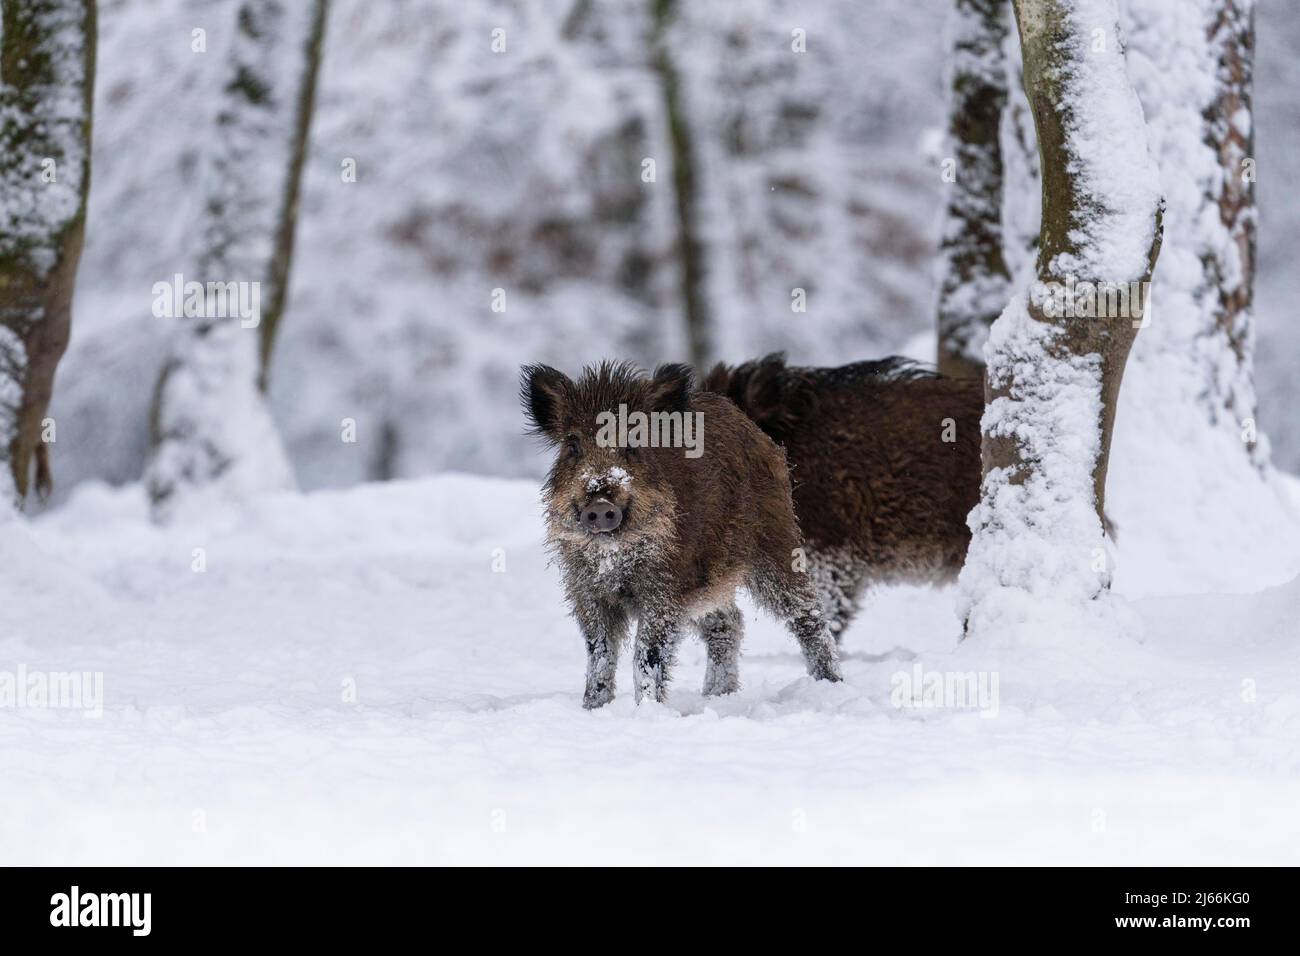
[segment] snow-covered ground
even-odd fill
[[[1045,627],[1040,639],[959,643],[951,591],[900,589],[876,594],[846,637],[844,685],[810,683],[792,640],[748,605],[742,692],[726,699],[702,698],[703,646],[686,642],[668,706],[632,706],[625,658],[619,699],[597,713],[580,709],[584,654],[543,548],[535,483],[449,475],[421,480],[261,498],[161,530],[148,524],[141,487],[80,486],[69,504],[33,522],[0,526],[7,595],[0,605],[0,673],[102,672],[102,716],[52,708],[0,708],[0,855],[6,863],[461,862],[1300,863],[1300,556],[1294,523],[1259,535],[1251,555],[1172,550],[1131,515],[1120,543],[1117,591],[1133,598],[1134,636],[1064,638]],[[985,707],[897,708],[900,675],[982,675]],[[1234,569],[1222,578],[1256,594],[1161,597],[1161,588],[1227,561]],[[1279,479],[1276,493],[1294,497],[1294,485]]]

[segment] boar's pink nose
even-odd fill
[[[583,527],[590,533],[606,533],[617,529],[623,520],[623,512],[620,507],[605,499],[596,499],[583,506],[580,513],[580,520]]]

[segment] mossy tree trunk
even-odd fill
[[[69,339],[73,291],[84,238],[86,204],[89,187],[96,34],[95,0],[1,0],[0,5],[0,495],[2,507],[25,502],[34,472],[37,491],[47,493],[51,484],[46,419],[56,371]]]

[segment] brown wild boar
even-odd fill
[[[979,499],[981,478],[980,420],[983,409],[983,381],[942,377],[901,358],[856,363],[836,368],[787,367],[783,355],[776,354],[732,368],[719,363],[707,376],[701,388],[727,396],[785,449],[792,475],[794,505],[808,549],[808,565],[833,634],[839,642],[865,589],[875,583],[906,582],[941,583],[951,580],[961,568],[971,536],[965,519]],[[724,628],[729,613],[725,610],[710,624]]]
[[[605,363],[585,370],[575,381],[547,365],[524,367],[520,396],[533,430],[557,449],[543,492],[549,544],[560,566],[568,602],[585,638],[588,658],[584,706],[593,709],[612,700],[619,652],[632,618],[638,619],[633,654],[635,699],[664,700],[678,644],[687,625],[696,625],[708,648],[704,693],[723,694],[738,689],[739,615],[733,606],[736,588],[745,587],[759,604],[785,622],[801,646],[809,674],[818,679],[839,680],[836,650],[808,575],[796,569],[802,543],[792,505],[789,475],[783,451],[730,402],[718,395],[694,392],[690,369],[680,365],[662,366],[650,377],[628,364]]]

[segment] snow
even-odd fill
[[[1293,544],[1279,531],[1234,556],[1259,594],[1167,597],[1141,583],[1129,591],[1143,635],[1042,639],[1026,645],[960,642],[952,591],[900,589],[877,593],[845,638],[844,685],[812,683],[782,627],[748,606],[740,694],[708,700],[700,695],[705,653],[697,641],[685,643],[668,705],[633,706],[626,654],[615,703],[595,713],[581,710],[584,651],[544,548],[536,483],[447,475],[329,492],[260,495],[160,529],[149,524],[143,489],[82,485],[67,506],[0,534],[0,558],[17,573],[0,608],[0,671],[103,673],[103,717],[56,709],[0,709],[6,787],[0,798],[0,839],[8,863],[438,863],[467,862],[1294,863],[1299,861],[1300,663],[1294,652],[1300,595]],[[894,707],[896,677],[921,665],[924,673],[997,674],[997,710]],[[1190,550],[1169,557],[1169,579],[1226,557]],[[1159,568],[1156,557],[1137,550],[1133,563]],[[195,573],[194,548],[204,548],[206,571]]]
[[[588,491],[593,492],[599,489],[609,487],[626,487],[631,483],[632,477],[624,468],[613,466],[600,473],[595,473],[588,471],[583,472],[580,479],[585,481],[585,486]]]

